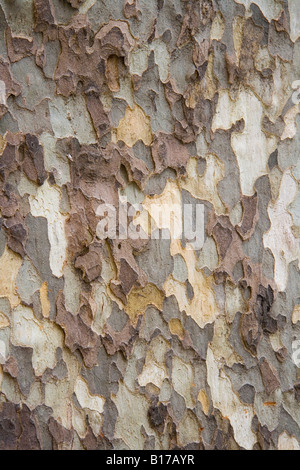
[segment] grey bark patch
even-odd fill
[[[31,348],[26,348],[19,346],[11,346],[11,354],[16,360],[18,364],[19,372],[17,378],[17,380],[21,393],[27,398],[30,392],[31,387],[35,380],[35,375],[34,370],[32,364],[32,354],[33,352]]]
[[[115,303],[113,303],[112,310],[112,312],[108,320],[109,325],[117,332],[121,332],[125,326],[128,321],[128,316],[124,311],[119,309],[118,305]]]
[[[239,395],[242,401],[247,404],[253,404],[254,402],[255,393],[255,389],[252,385],[246,384],[245,383],[238,391]]]
[[[136,256],[137,263],[141,267],[148,277],[148,281],[158,286],[161,289],[168,275],[172,273],[174,265],[173,257],[170,254],[170,240],[160,239],[156,240],[150,239],[147,245],[146,250]]]

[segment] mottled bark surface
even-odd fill
[[[300,449],[300,186],[300,1],[289,0],[0,0],[0,198],[1,220],[0,243],[0,449]],[[153,206],[204,205],[204,245],[198,248],[176,237],[174,225],[155,220],[156,229],[169,233],[169,239],[120,237],[104,239],[98,235],[99,206],[103,204],[118,208],[120,199],[140,205],[141,213],[128,218],[148,230],[144,217]]]

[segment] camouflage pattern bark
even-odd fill
[[[0,0],[0,198],[1,220],[0,243],[0,449],[300,449],[300,276],[300,153],[300,2],[291,0]],[[156,222],[158,230],[169,229],[169,239],[99,238],[97,209],[102,203],[118,207],[120,196],[131,204],[141,204],[144,213],[150,213],[151,205],[204,204],[205,238],[202,249],[194,249],[174,236],[173,228]]]

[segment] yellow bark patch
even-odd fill
[[[15,307],[21,302],[17,293],[16,283],[16,279],[20,268],[22,264],[22,258],[6,247],[4,252],[0,260],[0,297],[4,297],[8,298],[12,307]]]
[[[125,310],[134,325],[136,324],[139,315],[143,315],[148,305],[154,305],[158,310],[162,310],[163,302],[164,297],[162,292],[154,285],[149,283],[145,287],[141,288],[133,288],[128,297],[128,301]]]
[[[40,297],[42,309],[42,313],[44,318],[48,318],[50,313],[51,307],[50,302],[48,297],[48,293],[47,282],[44,282],[41,287],[40,290]]]
[[[294,323],[294,324],[298,322],[299,320],[300,322],[300,305],[296,305],[294,308],[292,316],[292,323]]]
[[[203,389],[201,389],[198,394],[197,400],[201,403],[202,409],[206,416],[208,416],[209,412],[209,400],[205,390]]]
[[[185,260],[188,271],[188,278],[194,292],[192,300],[188,299],[185,283],[182,283],[176,280],[170,275],[164,284],[164,288],[167,297],[173,295],[176,297],[180,311],[185,311],[187,315],[191,316],[202,329],[206,324],[213,323],[219,314],[219,310],[212,285],[212,278],[206,278],[201,272],[196,270],[197,257],[191,246],[187,248],[182,248],[180,240],[174,240],[171,244],[171,255],[174,256],[179,253]]]
[[[179,319],[175,318],[174,318],[169,321],[169,327],[171,334],[176,335],[181,339],[184,337],[184,330],[182,325]]]
[[[4,150],[6,146],[6,141],[0,134],[0,155],[2,155]]]
[[[146,146],[151,145],[152,141],[152,134],[150,122],[150,118],[146,116],[143,110],[137,105],[132,109],[129,106],[126,110],[124,117],[122,118],[116,131],[117,139],[123,141],[128,147],[133,147],[138,140],[142,140]]]
[[[0,314],[0,329],[2,329],[8,327],[10,324],[8,319],[1,311]]]

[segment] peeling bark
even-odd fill
[[[196,0],[148,1],[30,0],[0,4],[0,449],[100,449],[138,449],[253,450],[300,449],[300,276],[300,162],[299,158],[300,126],[300,3],[293,0]],[[177,235],[186,205],[203,207],[203,224],[195,235],[203,229],[203,245],[197,248],[186,234],[179,239]],[[102,231],[115,221],[115,236],[101,238]],[[165,216],[174,207],[173,219]]]

